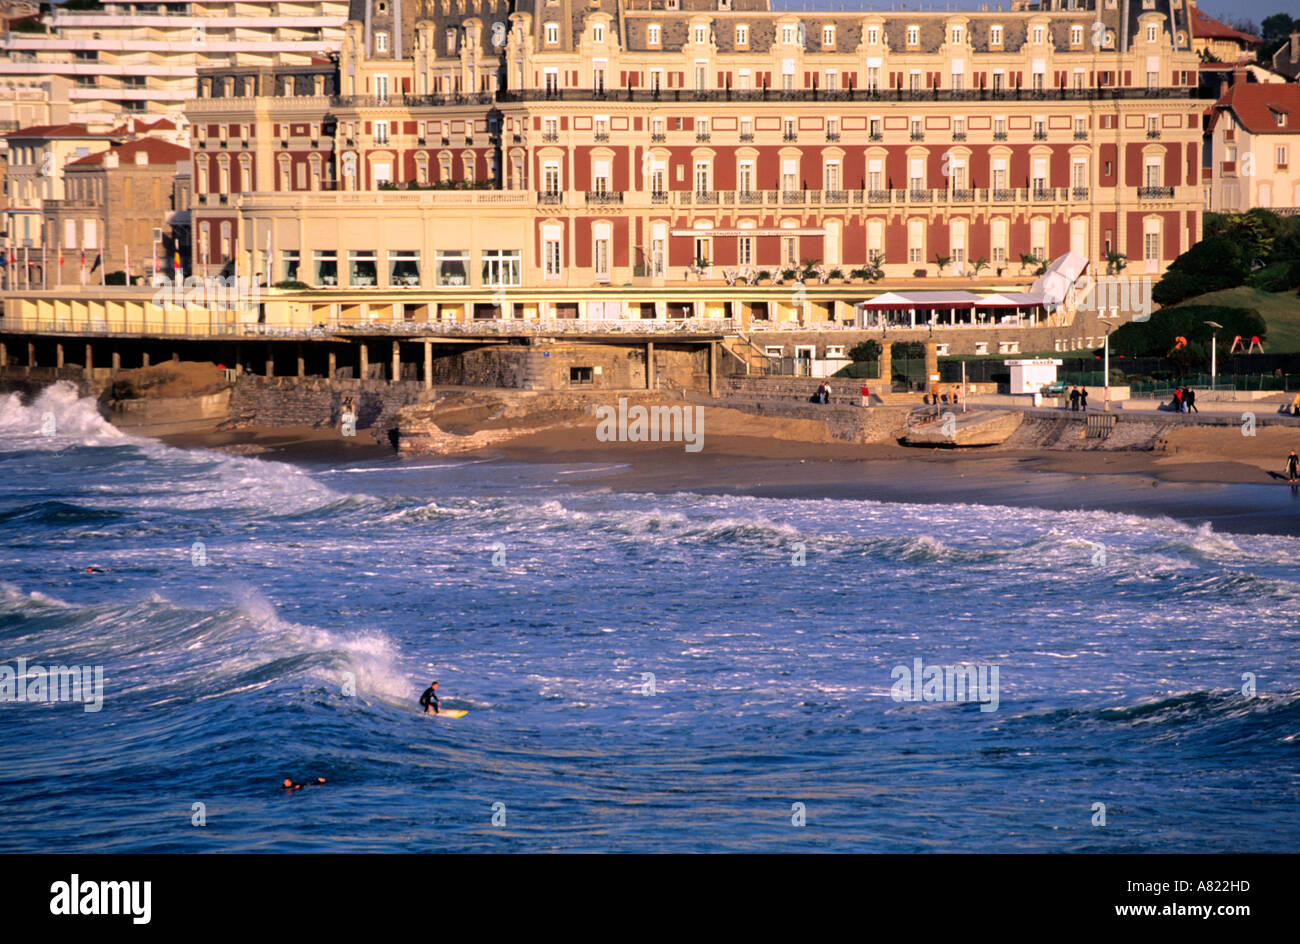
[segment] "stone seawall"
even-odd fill
[[[384,381],[332,380],[321,378],[283,378],[242,375],[235,385],[231,395],[229,416],[222,426],[229,428],[252,426],[300,426],[326,428],[340,425],[345,400],[351,396],[358,429],[389,429],[396,425],[395,416],[402,407],[430,401],[434,393],[415,380],[390,383]]]
[[[713,401],[713,405],[759,416],[818,421],[825,423],[830,435],[836,439],[853,443],[876,443],[893,442],[903,435],[911,408],[889,406],[865,408],[861,406],[835,403],[821,405],[792,400],[756,399],[739,396],[732,396]]]

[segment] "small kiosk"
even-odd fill
[[[1009,393],[1013,395],[1033,395],[1035,406],[1041,405],[1041,392],[1043,388],[1055,384],[1057,379],[1057,368],[1064,362],[1058,359],[1042,358],[1040,359],[1023,359],[1007,360],[1003,363],[1010,368]]]

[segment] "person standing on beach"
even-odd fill
[[[1289,482],[1294,483],[1300,478],[1300,458],[1293,449],[1289,455],[1285,467]]]
[[[420,695],[419,704],[423,707],[425,715],[431,713],[438,714],[440,702],[437,697],[436,690],[438,686],[438,681],[434,680],[426,690]]]
[[[1193,412],[1200,413],[1196,406],[1196,396],[1193,388],[1187,387],[1184,397],[1184,403],[1188,414]]]
[[[865,383],[861,388],[860,392],[861,398],[861,404],[864,408],[869,406],[870,391],[868,386]]]

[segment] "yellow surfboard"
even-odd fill
[[[442,709],[433,716],[443,718],[460,718],[466,715],[469,711],[461,709]]]

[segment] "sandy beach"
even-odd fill
[[[797,499],[847,499],[926,503],[966,503],[1035,507],[1063,511],[1083,509],[1168,517],[1191,524],[1209,523],[1215,530],[1245,533],[1300,534],[1300,492],[1288,486],[1280,475],[1288,449],[1300,447],[1300,432],[1290,428],[1260,426],[1255,437],[1244,437],[1236,427],[1189,427],[1172,431],[1156,450],[1026,449],[1005,448],[917,449],[890,443],[855,444],[832,439],[817,423],[751,416],[731,410],[712,410],[703,450],[688,453],[680,443],[627,443],[598,441],[594,419],[565,427],[525,431],[510,441],[461,455],[463,459],[594,466],[584,483],[624,491],[721,493]],[[336,430],[304,427],[255,428],[166,436],[163,441],[184,448],[205,448],[308,465],[387,461],[419,463],[423,457],[400,457],[388,442],[378,442],[368,429],[346,438]]]

